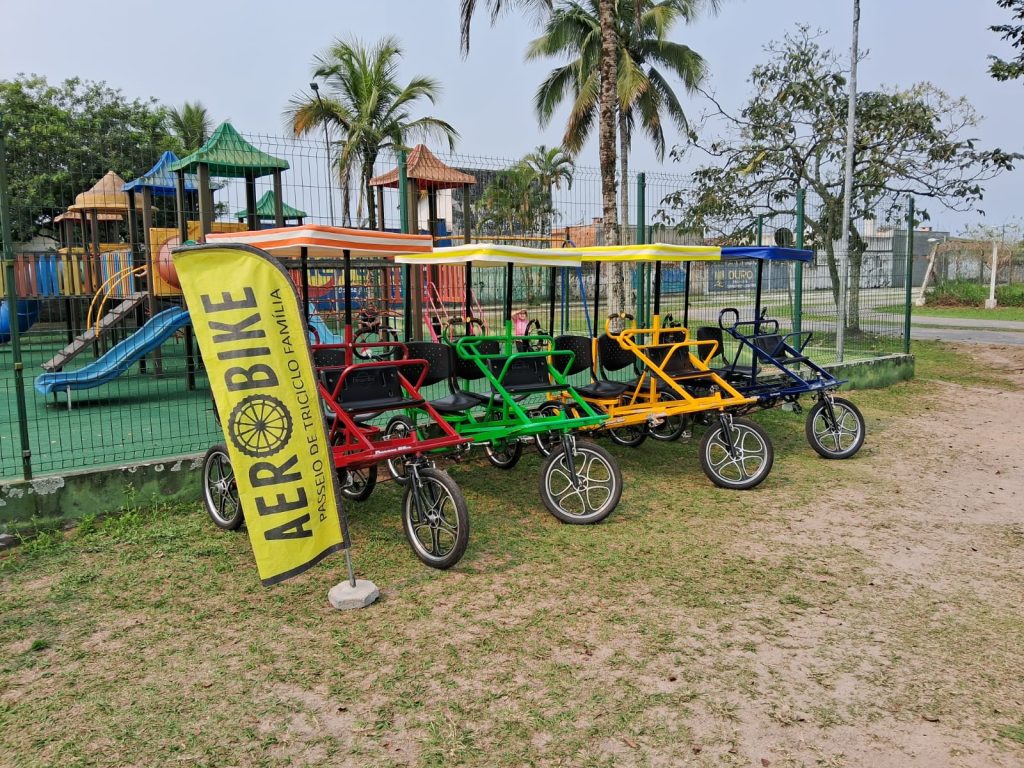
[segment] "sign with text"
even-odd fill
[[[336,478],[304,322],[293,283],[277,261],[253,247],[241,245],[205,245],[174,250],[173,259],[212,389],[260,577],[267,586],[302,573],[333,552],[349,546],[342,533]]]

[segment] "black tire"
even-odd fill
[[[560,433],[552,432],[538,433],[534,435],[534,443],[537,450],[542,456],[547,457],[551,454],[552,450],[560,444]],[[561,408],[557,403],[550,402],[541,406],[537,411],[537,415],[541,417],[548,417],[556,415],[561,412]]]
[[[665,418],[660,425],[648,428],[648,434],[655,440],[666,442],[673,442],[679,440],[686,431],[690,423],[690,419],[685,415],[678,415]],[[680,398],[673,392],[661,392],[660,399],[666,401],[676,401]]]
[[[407,483],[403,501],[403,526],[410,545],[417,557],[429,567],[443,570],[453,567],[463,556],[469,541],[469,518],[466,503],[459,487],[445,471],[429,467],[422,467],[416,471],[420,479],[417,487],[411,482]],[[415,503],[417,490],[421,504]]]
[[[517,440],[513,440],[496,447],[489,444],[485,445],[485,451],[489,462],[494,466],[501,469],[513,469],[519,461],[522,455],[522,444]]]
[[[209,515],[215,525],[224,530],[237,530],[242,524],[244,517],[238,494],[237,485],[226,446],[222,444],[211,447],[203,457],[203,492],[204,504]]]
[[[386,326],[381,326],[376,329],[365,329],[356,333],[353,339],[355,344],[373,344],[381,342],[398,342],[398,335],[396,331]],[[379,361],[393,359],[395,352],[395,348],[389,347],[363,349],[355,348],[354,355],[363,361]]]
[[[411,434],[415,429],[412,420],[405,416],[394,416],[387,424],[384,431],[385,438],[396,437],[403,437]],[[394,481],[403,486],[408,485],[407,457],[400,456],[386,459],[387,470]]]
[[[583,487],[579,489],[574,488],[571,483],[568,465],[565,460],[564,444],[560,443],[543,462],[540,474],[539,488],[542,501],[547,509],[560,521],[571,524],[595,524],[606,518],[616,507],[621,497],[622,489],[622,476],[616,460],[602,447],[590,441],[576,440],[574,462]]]
[[[805,435],[812,448],[821,456],[827,459],[846,459],[856,454],[863,444],[866,433],[866,426],[863,415],[851,401],[840,397],[832,397],[832,407],[836,424],[832,424],[824,400],[819,400],[808,412],[805,423]]]
[[[337,473],[341,494],[347,499],[359,502],[366,500],[370,496],[376,485],[378,476],[378,470],[376,464],[368,467],[358,469],[338,468]]]
[[[723,424],[721,418],[712,423],[705,432],[700,445],[700,459],[703,470],[710,480],[719,487],[740,490],[751,489],[761,483],[770,473],[774,459],[773,446],[767,433],[751,420],[734,416],[731,420],[732,426],[732,442],[739,452],[739,456],[731,455],[723,438]]]
[[[607,430],[608,434],[612,441],[619,445],[627,447],[637,447],[645,441],[648,435],[647,427],[643,422],[611,428]]]

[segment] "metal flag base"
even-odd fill
[[[378,588],[370,580],[356,579],[353,572],[350,549],[346,548],[344,552],[348,574],[348,579],[334,586],[328,593],[328,600],[333,608],[340,610],[346,610],[364,608],[376,601],[380,593]]]

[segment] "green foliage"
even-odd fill
[[[545,220],[552,215],[549,189],[542,184],[541,176],[525,159],[507,170],[499,172],[495,178],[484,190],[477,205],[477,215],[481,232],[488,235],[526,235],[539,232]]]
[[[363,195],[366,199],[369,228],[376,228],[375,203],[368,187],[377,157],[382,150],[406,148],[413,140],[435,138],[443,140],[453,149],[458,133],[450,124],[436,117],[413,117],[413,110],[422,100],[435,104],[441,90],[440,82],[431,77],[416,76],[403,86],[398,82],[398,67],[404,52],[396,38],[388,37],[369,47],[357,40],[347,41],[337,40],[313,60],[313,78],[324,81],[326,93],[322,96],[304,93],[294,96],[285,112],[286,121],[296,136],[325,127],[336,136],[338,149],[337,168],[344,183],[356,168],[360,176],[360,202],[356,215],[361,216]]]
[[[5,132],[10,192],[15,204],[11,213],[13,236],[16,241],[30,240],[72,202],[74,195],[85,190],[111,169],[129,180],[148,170],[162,150],[179,148],[165,129],[166,111],[153,99],[128,99],[119,91],[102,83],[72,78],[53,86],[41,75],[19,75],[13,79],[0,81],[0,114]]]
[[[205,106],[198,101],[193,103],[186,102],[180,109],[172,107],[167,112],[167,119],[169,128],[180,144],[182,151],[187,154],[193,152],[203,146],[210,137],[212,129],[212,120]]]
[[[997,304],[1001,306],[1014,307],[1024,307],[1024,285],[1019,284],[1009,285],[997,286],[996,291]]]
[[[927,293],[926,302],[927,306],[948,307],[981,307],[989,296],[989,285],[975,281],[959,279],[942,281]],[[1013,307],[1024,307],[1024,285],[1014,284],[997,286],[996,298],[998,306]]]
[[[992,26],[989,30],[1001,34],[1001,39],[1010,43],[1012,48],[1018,53],[1008,61],[995,56],[991,56],[990,73],[996,80],[1006,81],[1024,78],[1024,0],[997,0],[997,5],[1002,8],[1011,11],[1011,23]]]

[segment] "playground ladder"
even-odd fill
[[[97,339],[96,327],[91,327],[76,338],[56,355],[41,366],[45,371],[50,372],[60,371],[66,363],[75,357]],[[147,292],[134,292],[114,307],[100,319],[98,325],[101,334],[117,323],[121,321],[147,297]]]

